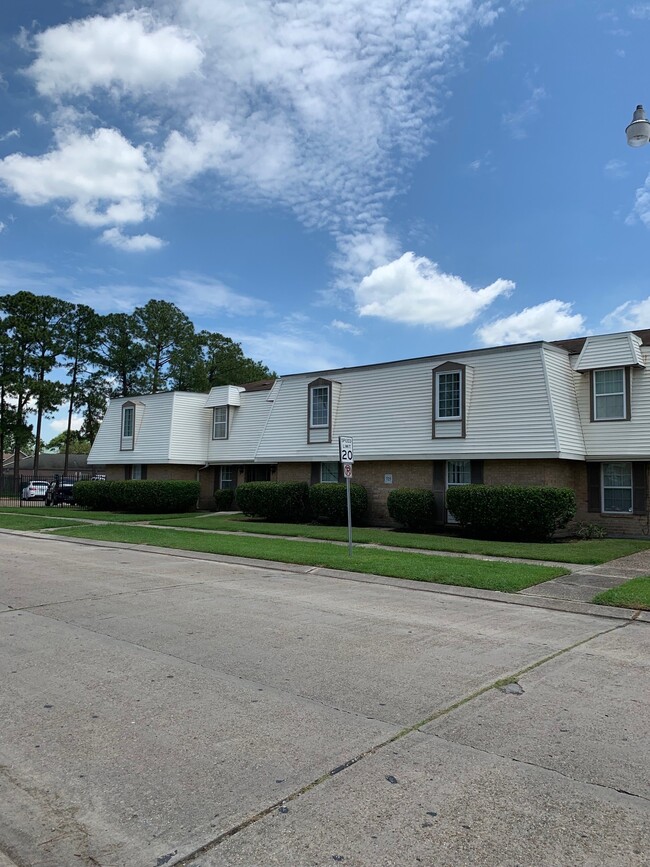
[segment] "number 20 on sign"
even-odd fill
[[[340,461],[344,464],[351,464],[354,462],[353,451],[353,438],[348,436],[339,436]]]

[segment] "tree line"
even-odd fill
[[[66,475],[72,445],[93,442],[110,398],[173,390],[206,392],[213,386],[227,384],[237,385],[276,376],[265,365],[244,355],[240,344],[217,332],[196,330],[191,320],[172,302],[152,299],[131,313],[98,314],[89,306],[70,302],[51,296],[21,291],[0,297],[0,455],[10,451],[14,453],[14,476],[18,478],[21,453],[34,448],[33,473],[37,476],[43,421],[65,406],[67,410],[64,471]],[[82,414],[83,422],[80,431],[71,430],[74,413]]]

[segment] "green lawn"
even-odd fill
[[[59,535],[70,537],[139,544],[193,551],[223,554],[289,563],[309,565],[452,585],[513,592],[567,573],[563,568],[537,565],[483,561],[431,555],[362,548],[356,548],[350,558],[346,546],[273,539],[260,540],[249,536],[180,532],[160,527],[148,527],[96,525],[61,529]]]
[[[593,601],[598,604],[616,606],[633,609],[650,610],[650,576],[645,576],[632,579],[617,587],[608,590],[597,595]]]
[[[538,543],[504,542],[470,539],[452,535],[432,535],[409,533],[399,531],[354,527],[353,532],[353,542],[451,552],[586,564],[599,564],[649,548],[650,541],[628,539],[578,540]],[[347,527],[335,527],[307,524],[285,524],[271,523],[245,518],[240,514],[231,516],[209,516],[186,515],[176,518],[159,516],[155,523],[162,525],[281,536],[298,536],[306,538],[340,541],[347,541]]]
[[[70,507],[54,507],[28,506],[26,507],[0,507],[0,516],[5,514],[28,515],[36,515],[46,517],[54,517],[77,520],[95,520],[113,522],[143,522],[162,519],[160,513],[152,514],[143,514],[97,511],[90,511],[85,509]],[[170,519],[188,517],[188,513],[173,513],[163,517]],[[202,513],[192,513],[192,517],[196,519]]]
[[[4,529],[30,531],[38,531],[44,529],[59,527],[64,523],[47,517],[40,517],[39,515],[25,514],[20,515],[4,514],[0,514],[0,528]]]

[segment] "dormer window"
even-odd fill
[[[135,444],[135,404],[132,402],[128,402],[122,405],[120,448],[121,451],[133,451]]]
[[[630,386],[630,379],[629,368],[620,368],[592,370],[592,421],[625,420],[630,418],[630,402],[629,398]]]
[[[213,422],[212,439],[227,439],[229,430],[229,406],[219,406],[213,408]]]
[[[441,419],[452,420],[461,418],[462,371],[460,370],[436,373],[436,381],[437,386],[436,391],[437,396],[436,405],[436,418]]]
[[[324,379],[318,379],[309,384],[308,391],[308,442],[331,442],[332,405],[332,382]]]

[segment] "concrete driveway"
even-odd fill
[[[28,534],[0,534],[0,865],[135,867],[242,865],[381,867],[392,865],[646,865],[650,858],[649,677],[650,625],[314,575],[301,566],[291,570],[59,540]]]

